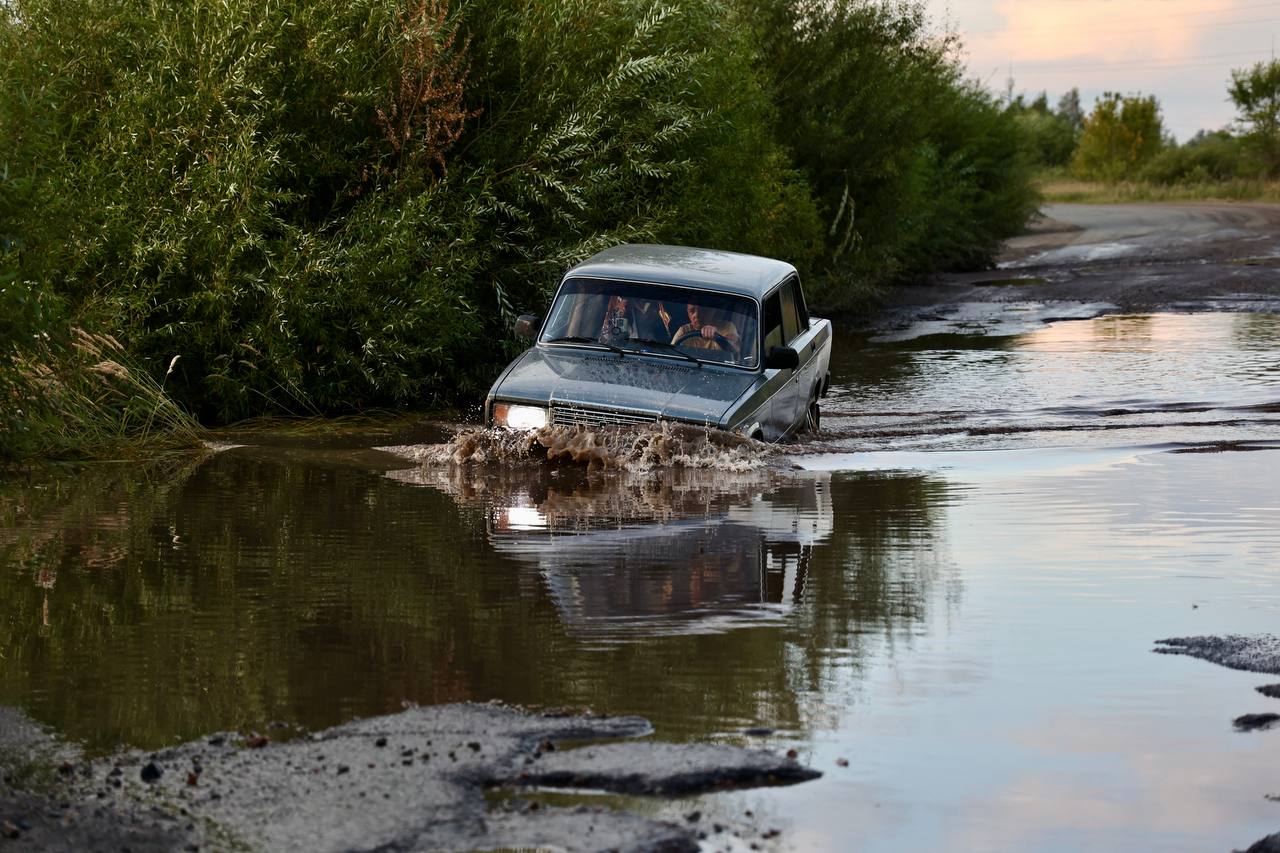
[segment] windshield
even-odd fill
[[[553,305],[541,339],[542,343],[584,343],[660,355],[689,358],[755,368],[758,356],[757,305],[744,297],[662,285],[577,278],[566,281]]]

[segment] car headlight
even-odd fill
[[[493,407],[493,421],[495,425],[518,430],[529,430],[541,428],[547,424],[547,410],[540,407],[502,403],[495,403]]]

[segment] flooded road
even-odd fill
[[[1253,688],[1274,679],[1150,652],[1156,639],[1183,635],[1276,632],[1280,604],[1280,315],[1256,313],[1116,316],[1019,325],[1012,311],[997,324],[959,329],[924,319],[838,342],[822,437],[758,453],[758,464],[626,471],[534,464],[451,465],[424,451],[419,462],[372,447],[441,445],[450,428],[430,423],[382,433],[255,443],[192,459],[66,468],[0,484],[0,705],[13,705],[98,754],[125,745],[154,749],[225,729],[317,728],[419,704],[486,700],[647,716],[659,737],[791,749],[825,776],[803,785],[669,801],[598,799],[680,822],[693,809],[728,825],[747,809],[782,834],[769,840],[712,835],[710,842],[801,850],[1234,850],[1280,828],[1280,731],[1235,732],[1233,718],[1280,708]]]

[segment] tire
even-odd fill
[[[803,431],[812,435],[818,435],[820,431],[821,419],[821,409],[816,397],[810,401],[806,415],[804,430]]]

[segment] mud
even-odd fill
[[[1263,713],[1261,714],[1244,714],[1232,721],[1234,726],[1238,731],[1257,731],[1270,729],[1280,722],[1280,714],[1272,713]]]
[[[1280,312],[1280,204],[1189,203],[1185,204],[1092,205],[1048,204],[1026,234],[1008,241],[998,261],[998,269],[941,276],[914,286],[896,288],[876,328],[904,335],[919,325],[921,335],[981,326],[989,333],[1015,334],[1052,319],[1082,319],[1116,313],[1131,314],[1158,311],[1231,311]]]
[[[17,835],[5,849],[75,850],[92,848],[164,850],[235,846],[275,851],[488,849],[498,847],[553,847],[569,851],[624,850],[698,850],[699,830],[692,822],[678,825],[600,807],[555,807],[517,801],[488,806],[484,790],[495,787],[571,787],[660,796],[800,782],[822,775],[784,756],[726,745],[678,745],[641,741],[558,750],[556,742],[632,738],[652,732],[645,718],[533,713],[496,705],[445,705],[362,720],[280,744],[259,735],[220,734],[152,754],[134,752],[96,761],[57,759],[67,751],[14,713],[1,731],[0,754],[25,756],[27,766],[44,767],[47,773],[26,774],[26,784],[10,775],[0,793],[0,817]]]

